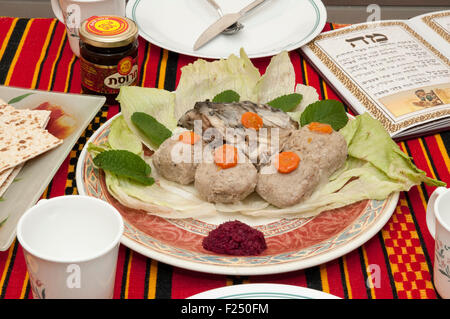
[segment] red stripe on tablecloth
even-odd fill
[[[27,270],[22,248],[19,243],[14,260],[14,264],[11,270],[10,276],[6,287],[4,287],[5,291],[5,296],[4,294],[5,299],[19,299],[23,288]]]
[[[145,87],[151,87],[153,88],[157,86],[156,80],[158,71],[159,61],[161,53],[161,49],[158,46],[150,44],[150,54],[149,59],[147,63],[147,70],[145,82],[143,85]]]
[[[50,44],[48,51],[47,57],[43,62],[41,67],[42,69],[39,85],[37,88],[43,90],[48,90],[49,86],[51,82],[54,70],[53,69],[53,65],[55,61],[58,57],[59,48],[61,44],[64,40],[66,36],[65,29],[64,25],[60,23],[57,23],[55,33],[53,39]]]
[[[351,252],[343,257],[346,261],[346,268],[348,279],[348,286],[347,288],[350,293],[351,291],[351,297],[354,299],[364,299],[368,298],[365,282],[365,279],[362,272],[361,265],[361,258],[360,254],[359,249],[356,249]]]
[[[183,299],[204,291],[221,287],[226,286],[226,277],[221,275],[207,274],[186,270],[179,268],[174,267],[172,275],[172,299]]]
[[[251,60],[254,66],[259,70],[260,74],[264,74],[270,61],[270,58],[268,57],[265,57],[261,58],[256,58]]]
[[[305,64],[302,70],[307,73],[306,74],[307,82],[304,84],[314,87],[319,95],[319,99],[322,100],[323,98],[320,85],[320,80],[321,80],[319,76],[311,65],[305,62]]]
[[[133,252],[133,256],[129,270],[128,279],[128,292],[127,290],[128,299],[139,299],[143,298],[144,294],[145,285],[146,263],[146,257],[136,252]]]
[[[109,106],[108,110],[107,117],[108,120],[117,114],[120,110],[120,106],[117,104],[118,105],[113,105]]]
[[[383,254],[383,249],[379,238],[377,234],[363,246],[366,251],[367,261],[367,266],[372,266],[374,270],[370,274],[374,277],[372,277],[371,281],[373,285],[373,293],[372,298],[377,299],[389,299],[393,298],[392,288],[390,284],[390,280],[389,273],[390,269],[387,268],[386,260]],[[376,273],[377,269],[380,271]]]
[[[24,42],[22,49],[19,54],[15,68],[12,73],[10,80],[9,85],[27,88],[31,87],[35,68],[39,59],[41,51],[53,20],[45,19],[33,19],[27,36]]]
[[[0,21],[0,48],[2,47],[6,37],[10,31],[10,27],[11,28],[13,23],[16,18],[1,18]],[[0,57],[1,59],[1,55]]]
[[[443,155],[440,149],[436,139],[436,135],[432,136],[428,136],[424,138],[425,141],[432,155],[432,158],[435,164],[436,169],[438,174],[442,181],[447,182],[445,183],[450,184],[450,167],[447,167],[446,162],[446,160]]]
[[[124,269],[125,259],[126,249],[128,249],[124,246],[122,244],[119,248],[118,260],[117,262],[116,273],[114,290],[114,294],[113,298],[118,300],[121,296],[122,284],[122,280]]]
[[[55,80],[52,92],[53,91],[64,92],[66,88],[67,75],[70,69],[74,55],[70,48],[69,42],[66,41],[61,53],[61,58],[56,68],[54,75]]]
[[[343,298],[345,297],[344,294],[344,284],[346,284],[342,282],[342,274],[340,269],[339,260],[337,259],[325,264],[326,272],[327,272],[327,276],[329,291],[330,294]]]
[[[300,57],[300,53],[297,51],[291,51],[290,54],[291,61],[293,65],[294,70],[296,75],[296,78],[295,83],[298,84],[298,83],[303,84],[302,64],[302,58]]]

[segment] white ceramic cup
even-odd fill
[[[441,297],[448,299],[450,298],[450,189],[443,187],[438,187],[431,195],[428,202],[426,217],[427,226],[431,235],[435,240],[434,276],[434,284],[436,289]]]
[[[79,28],[82,21],[92,16],[112,15],[125,16],[125,9],[126,5],[125,0],[51,0],[52,8],[55,15],[62,23],[66,25],[68,39],[71,48],[75,55],[79,57],[80,55],[79,42]]]
[[[34,298],[65,299],[107,299],[113,297],[118,251],[124,227],[123,220],[119,212],[109,203],[93,197],[73,195],[57,197],[47,200],[42,200],[36,205],[31,208],[20,218],[17,228],[17,237],[23,249]]]

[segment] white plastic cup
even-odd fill
[[[126,5],[125,0],[51,0],[52,9],[55,15],[61,23],[65,24],[68,38],[71,49],[76,56],[80,57],[79,38],[79,29],[82,21],[92,16],[114,15],[125,16],[125,9]]]
[[[36,205],[31,208],[20,218],[17,228],[17,237],[23,249],[34,299],[109,299],[113,297],[118,251],[124,227],[122,216],[111,204],[93,197],[73,195],[57,197],[47,200],[42,200]]]
[[[444,187],[437,187],[429,199],[427,208],[426,217],[427,226],[430,233],[435,240],[435,253],[433,274],[435,287],[441,297],[446,299],[450,299],[450,190]]]

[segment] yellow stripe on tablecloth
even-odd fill
[[[349,275],[347,263],[346,256],[343,256],[342,259],[344,272],[345,282],[347,288],[348,296],[349,299],[352,299],[352,291],[349,279]]]
[[[322,264],[319,268],[320,268],[320,274],[322,286],[322,291],[324,291],[326,293],[330,293],[330,290],[328,278],[327,268],[326,264]]]
[[[308,74],[307,69],[306,62],[303,58],[302,63],[302,71],[304,75],[305,81],[306,83],[304,84],[308,86],[309,84]]]
[[[429,168],[433,178],[436,179],[436,175],[431,164],[430,158],[428,156],[427,152],[423,143],[423,142],[422,138],[419,138],[418,140],[422,151],[426,160],[427,164]]]
[[[12,75],[16,65],[25,41],[26,39],[31,26],[34,19],[30,19],[27,23],[27,25],[22,36],[15,54],[8,71],[6,79],[4,85],[7,86],[9,85]]]
[[[148,48],[147,53],[143,60],[144,66],[141,76],[141,81],[142,85],[140,86],[145,86],[145,82],[146,78],[147,68],[149,63],[148,63],[150,55],[150,53],[152,45],[148,42],[147,41]]]
[[[447,168],[450,168],[450,159],[443,141],[441,135],[438,134],[434,136],[436,140],[438,147],[441,153]]]
[[[1,47],[0,48],[0,60],[1,60],[8,44],[12,33],[16,25],[19,18],[15,18],[11,24],[11,25],[8,31]]]
[[[74,53],[68,66],[68,67],[65,84],[64,92],[68,92],[68,90],[70,83],[72,75],[71,72],[72,67],[76,60],[76,55],[75,57]]]
[[[150,267],[148,283],[148,286],[147,299],[155,299],[156,295],[156,287],[157,279],[158,265],[157,261],[153,260],[151,260]]]
[[[324,80],[322,79],[321,78],[321,83],[323,87],[324,97],[324,99],[328,99],[328,88]]]
[[[158,86],[159,89],[164,89],[164,87],[166,71],[168,56],[168,51],[164,49],[163,50],[163,55],[161,60],[159,73]]]
[[[129,288],[130,278],[131,268],[133,256],[133,252],[134,251],[130,250],[129,259],[128,257],[127,271],[125,287],[124,298],[127,299],[128,299],[129,292]]]
[[[19,298],[21,299],[25,299],[26,295],[27,288],[29,283],[29,276],[28,272],[26,272],[24,281],[22,286],[21,293]]]
[[[37,81],[41,67],[43,61],[48,47],[50,42],[51,36],[56,24],[56,19],[52,21],[52,22],[47,33],[47,35],[42,48],[41,53],[35,68],[31,86],[31,88],[36,88]]]
[[[372,277],[372,274],[368,271],[367,271],[369,268],[369,264],[368,259],[367,252],[364,246],[361,246],[365,269],[367,273],[368,280],[369,282],[373,282],[371,275]],[[373,299],[376,299],[376,296],[375,291],[373,286],[371,284],[370,288],[370,292],[371,296],[369,296]]]

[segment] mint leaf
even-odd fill
[[[300,125],[304,126],[312,122],[317,122],[331,125],[334,130],[336,131],[342,128],[346,125],[348,121],[348,117],[343,104],[336,100],[322,100],[311,104],[307,106],[301,115],[300,120]]]
[[[291,93],[293,94],[284,95],[277,98],[267,103],[269,105],[273,107],[274,108],[280,109],[285,112],[289,112],[295,109],[300,103],[303,97],[301,94],[295,93]]]
[[[110,172],[122,177],[126,177],[136,182],[146,185],[151,185],[154,183],[154,179],[148,176],[151,172],[150,166],[139,156],[129,151],[123,150],[107,150],[109,151],[104,151],[96,156],[93,161],[96,166],[102,169]]]
[[[218,94],[213,98],[212,102],[215,103],[228,103],[239,102],[240,98],[240,95],[234,91],[232,90],[227,90]]]
[[[136,112],[131,116],[131,120],[136,127],[155,145],[159,146],[168,138],[172,136],[172,132],[150,115],[146,113],[140,112]]]

